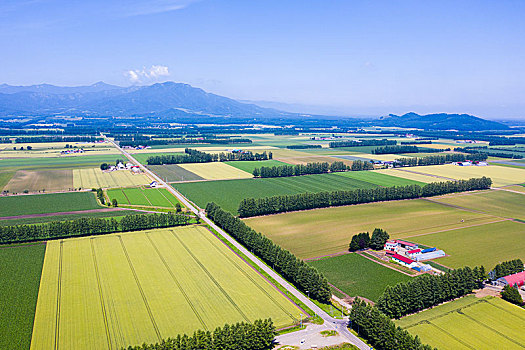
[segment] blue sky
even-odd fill
[[[46,83],[61,85],[82,85],[102,81],[120,85],[145,84],[168,80],[184,82],[236,99],[273,101],[314,106],[322,110],[354,114],[374,114],[401,113],[411,110],[418,112],[464,112],[492,118],[525,117],[525,1],[408,1],[359,1],[303,0],[299,1],[143,0],[114,1],[44,0],[1,0],[0,5],[0,83],[19,85]]]

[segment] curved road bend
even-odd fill
[[[289,292],[306,305],[324,320],[327,327],[336,330],[347,339],[350,343],[354,344],[363,350],[368,350],[371,348],[349,331],[346,326],[347,320],[337,319],[330,316],[283,278],[265,264],[227,233],[206,217],[200,209],[191,203],[180,193],[170,186],[163,180],[142,164],[136,160],[133,156],[121,148],[113,141],[105,138],[110,142],[126,156],[131,161],[139,166],[147,174],[160,184],[164,186],[184,204],[188,208],[202,219],[206,223],[212,227],[249,259],[255,263],[256,265],[280,284]]]

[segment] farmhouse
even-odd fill
[[[504,286],[506,285],[522,287],[525,283],[525,271],[524,271],[517,273],[499,278],[496,282],[501,285]]]
[[[158,182],[157,181],[153,181],[148,185],[152,188],[154,188],[158,186]]]
[[[399,246],[397,242],[395,241],[387,241],[384,246],[384,250],[389,251],[397,251]]]
[[[417,249],[419,245],[412,243],[400,240],[394,240],[394,242],[397,242],[398,246],[405,249],[412,250]]]

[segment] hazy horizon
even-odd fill
[[[121,86],[144,85],[167,80],[186,83],[213,93],[239,100],[271,102],[294,111],[327,114],[370,115],[400,114],[412,111],[422,114],[443,112],[470,114],[489,119],[525,119],[525,105],[521,95],[525,88],[525,24],[521,19],[525,3],[482,1],[423,3],[416,1],[330,1],[252,2],[211,0],[99,1],[72,3],[60,0],[17,1],[7,0],[0,5],[0,44],[3,48],[3,64],[0,68],[0,83],[15,85],[51,84],[61,86],[89,85],[98,81]]]

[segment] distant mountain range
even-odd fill
[[[391,114],[389,116],[380,118],[380,126],[391,126],[409,128],[413,128],[433,130],[455,130],[468,131],[491,130],[505,130],[510,128],[502,123],[487,120],[467,114],[449,114],[445,113],[422,115],[411,112],[400,116]]]
[[[27,86],[13,86],[5,84],[0,84],[0,117],[19,116],[53,116],[62,115],[92,117],[106,117],[110,116],[125,117],[153,117],[159,120],[166,118],[190,118],[194,116],[199,118],[228,117],[256,121],[277,119],[281,120],[324,120],[345,121],[346,124],[407,127],[424,129],[445,130],[453,129],[462,130],[499,130],[509,128],[503,124],[464,114],[434,114],[422,116],[412,112],[401,116],[392,115],[374,120],[353,119],[346,116],[339,117],[318,115],[307,115],[299,113],[287,112],[272,108],[262,107],[253,103],[245,103],[207,92],[184,83],[167,82],[144,86],[121,87],[99,82],[89,86],[63,87],[46,84]]]

